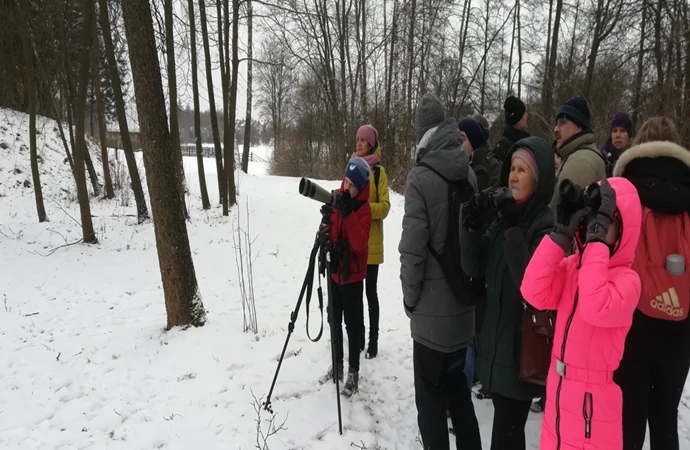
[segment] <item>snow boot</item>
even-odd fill
[[[331,365],[327,372],[324,376],[320,378],[319,383],[322,385],[326,383],[331,381],[335,382],[333,366]],[[342,382],[344,373],[344,367],[342,363],[338,363],[336,366],[338,379]]]
[[[348,398],[358,392],[358,372],[351,369],[349,369],[347,379],[344,387],[341,394]]]
[[[530,406],[531,411],[536,413],[540,413],[544,412],[545,401],[545,397],[542,397],[537,400],[532,402],[531,407]]]
[[[475,392],[475,397],[480,400],[489,399],[491,399],[491,393],[482,386],[479,390]]]

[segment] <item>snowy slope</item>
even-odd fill
[[[319,204],[297,194],[298,179],[266,176],[261,163],[250,163],[250,175],[238,178],[243,225],[248,206],[254,246],[254,278],[259,334],[244,333],[232,234],[238,208],[226,219],[219,210],[214,159],[205,160],[206,177],[213,208],[201,211],[196,158],[185,158],[184,163],[190,195],[187,199],[192,218],[188,226],[198,280],[209,320],[204,328],[164,332],[165,313],[152,224],[136,225],[134,205],[124,206],[122,197],[107,201],[92,199],[93,221],[101,243],[96,246],[75,245],[48,252],[81,236],[77,225],[69,216],[79,218],[78,206],[67,198],[45,203],[52,222],[36,224],[32,189],[17,186],[7,175],[16,165],[29,180],[28,156],[15,147],[1,154],[0,218],[1,272],[0,344],[0,449],[249,449],[257,446],[257,416],[252,401],[267,394],[285,338],[291,312],[296,304],[319,219]],[[306,304],[302,307],[272,399],[277,421],[286,427],[268,439],[270,449],[348,449],[352,443],[364,448],[418,449],[409,324],[402,310],[397,251],[403,207],[403,197],[393,193],[391,213],[385,223],[385,259],[380,276],[381,323],[380,356],[373,361],[362,358],[360,394],[342,402],[344,435],[338,436],[333,384],[320,386],[318,381],[330,364],[327,324],[321,342],[311,344],[305,332]],[[52,196],[71,188],[68,169],[61,166],[63,147],[46,144],[43,152],[45,185]],[[492,414],[490,401],[475,401],[485,447],[489,449]],[[531,414],[528,426],[529,449],[537,449],[541,415]],[[11,131],[1,129],[4,110],[0,110],[0,143],[19,129],[14,112]],[[314,297],[310,315],[312,335],[317,331],[320,320]],[[269,414],[261,410],[260,429],[267,432]],[[690,416],[683,406],[683,433],[690,424]],[[323,181],[323,187],[335,188],[337,181]],[[681,448],[690,449],[687,438]]]

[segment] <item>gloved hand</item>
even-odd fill
[[[463,205],[462,211],[463,227],[469,230],[478,230],[482,228],[484,224],[484,220],[486,216],[486,208],[478,198],[476,202],[473,197],[469,202]],[[478,193],[474,196],[480,196],[484,193]]]
[[[333,208],[331,206],[327,205],[322,205],[321,209],[320,210],[321,213],[323,218],[327,219],[331,219],[330,218],[333,212]]]
[[[349,191],[345,190],[341,195],[341,199],[338,205],[338,210],[343,218],[344,218],[352,212],[353,208],[353,201]]]
[[[606,234],[613,221],[616,208],[616,195],[615,191],[606,178],[601,183],[599,187],[601,202],[599,209],[591,212],[588,223],[586,242],[599,242],[606,243]]]
[[[506,200],[500,205],[500,211],[502,219],[503,219],[504,229],[512,228],[518,225],[522,217],[523,208],[517,204],[514,198]]]
[[[556,220],[554,229],[550,234],[551,239],[561,247],[565,252],[569,252],[571,250],[574,237],[578,230],[582,221],[587,215],[587,210],[583,208],[576,211],[568,217],[563,214],[559,214]]]

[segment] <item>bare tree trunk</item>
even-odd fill
[[[618,22],[622,8],[623,2],[617,2],[615,6],[611,6],[610,1],[605,2],[602,0],[598,0],[597,7],[595,11],[595,27],[585,79],[584,93],[585,97],[589,96],[593,79],[595,66],[599,48],[612,32]]]
[[[101,29],[104,41],[108,67],[112,85],[121,138],[130,177],[137,210],[138,223],[142,223],[149,218],[149,215],[135,157],[128,126],[123,96],[111,32],[108,10],[108,0],[99,0]]]
[[[97,197],[100,195],[100,187],[94,165],[90,155],[88,144],[85,148],[85,162],[89,176],[92,186],[94,196]]]
[[[95,95],[95,101],[97,113],[97,118],[101,151],[101,156],[104,179],[106,196],[109,200],[115,197],[112,184],[107,147],[106,130],[105,109],[101,90],[100,69],[98,49],[99,49],[98,40],[98,34],[97,27],[94,20],[92,28],[94,48],[94,64],[92,74],[92,89]]]
[[[412,108],[412,80],[414,68],[414,39],[415,21],[417,0],[411,0],[409,15],[410,24],[408,33],[408,63],[407,86],[407,119],[406,123],[412,120],[413,115]],[[409,124],[406,128],[409,130]],[[405,134],[409,136],[409,133]]]
[[[645,37],[648,0],[643,0],[642,7],[642,16],[639,49],[637,65],[637,70],[634,89],[632,107],[632,118],[633,126],[637,129],[640,109],[642,84],[644,73]]]
[[[63,96],[61,87],[59,113],[56,109],[55,105],[53,104],[54,109],[59,132],[65,151],[67,159],[69,163],[71,171],[74,173],[74,164],[72,156],[70,152],[70,146],[67,141],[66,136],[64,132],[63,121],[62,100]]]
[[[522,70],[523,58],[521,38],[521,13],[520,0],[516,0],[517,9],[516,13],[517,17],[517,26],[518,60],[518,92],[517,94],[518,98],[521,98],[522,77]]]
[[[80,62],[75,117],[76,115],[76,128],[75,132],[76,146],[74,153],[75,165],[75,177],[81,216],[81,223],[84,243],[98,243],[93,227],[88,194],[85,177],[84,161],[87,150],[85,132],[84,114],[88,91],[90,70],[91,49],[93,34],[91,28],[94,17],[94,6],[92,0],[84,0],[84,7],[83,28],[84,38],[83,47],[80,52]]]
[[[548,64],[544,82],[543,109],[542,113],[545,120],[546,120],[552,116],[554,84],[554,75],[556,71],[556,63],[558,47],[558,42],[561,18],[563,6],[563,0],[556,0],[556,6],[555,19],[553,23],[553,32],[550,47],[549,45],[550,53],[548,60]]]
[[[387,75],[385,99],[385,138],[384,140],[387,146],[391,146],[391,107],[392,87],[395,59],[395,48],[397,40],[398,20],[398,0],[394,0],[391,30],[390,50],[388,63],[387,66]]]
[[[252,119],[252,93],[253,71],[253,39],[252,35],[253,29],[253,13],[251,0],[247,0],[247,24],[248,32],[247,79],[246,102],[245,128],[244,133],[244,140],[242,158],[242,170],[246,173],[248,173],[249,154],[251,141]]]
[[[38,163],[36,127],[36,111],[37,107],[36,94],[37,89],[35,76],[34,59],[34,55],[29,41],[28,32],[28,24],[25,31],[22,35],[22,44],[24,53],[25,65],[25,72],[26,88],[28,92],[29,120],[29,140],[31,167],[32,177],[34,188],[36,206],[39,223],[49,221],[45,208],[44,203]]]
[[[192,74],[192,84],[194,107],[194,118],[195,140],[197,155],[197,162],[202,203],[203,209],[210,209],[210,204],[205,177],[203,149],[201,135],[199,89],[198,85],[197,58],[196,27],[194,9],[194,0],[188,0],[188,9],[190,29],[191,70]]]
[[[170,109],[170,131],[172,148],[177,174],[181,201],[185,218],[189,218],[185,198],[186,186],[184,169],[180,144],[177,93],[177,83],[175,57],[173,10],[173,0],[165,0],[164,8],[165,12],[166,42],[168,82]]]
[[[167,328],[186,325],[201,326],[206,323],[206,316],[198,286],[180,196],[169,194],[179,190],[178,173],[170,141],[160,69],[158,62],[154,32],[149,2],[138,0],[123,0],[123,11],[138,113],[141,126],[144,161],[154,217],[154,228],[167,314]]]
[[[361,31],[361,57],[359,63],[361,67],[361,84],[360,91],[361,117],[365,122],[367,119],[367,110],[368,106],[367,91],[367,49],[366,42],[367,44],[366,31],[367,23],[366,0],[361,0],[361,22],[362,26]]]
[[[226,181],[224,175],[223,160],[215,101],[215,95],[213,85],[213,77],[207,22],[205,0],[199,0],[199,10],[203,44],[205,59],[206,74],[211,123],[215,152],[217,175],[219,191],[219,201],[222,205],[224,217],[228,215],[228,202],[226,192]]]
[[[230,207],[236,205],[236,189],[234,175],[235,160],[234,155],[236,108],[237,98],[239,55],[238,57],[239,31],[239,14],[240,0],[233,0],[232,39],[232,61],[231,82],[229,94],[228,131],[225,136],[226,170],[228,193],[228,201]]]
[[[516,9],[514,13],[513,20],[513,27],[511,35],[511,42],[509,58],[508,66],[507,89],[506,96],[511,94],[512,88],[512,63],[513,59],[516,36],[518,10],[517,9],[519,5],[519,0],[516,0]]]
[[[486,80],[488,57],[487,57],[489,50],[489,27],[490,11],[491,1],[485,1],[486,7],[485,27],[484,28],[484,55],[482,70],[482,79],[480,97],[480,114],[485,114],[486,86]]]

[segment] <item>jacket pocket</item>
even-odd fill
[[[591,425],[593,414],[593,397],[591,393],[585,391],[584,395],[583,406],[583,415],[585,422],[585,439],[591,439]]]

